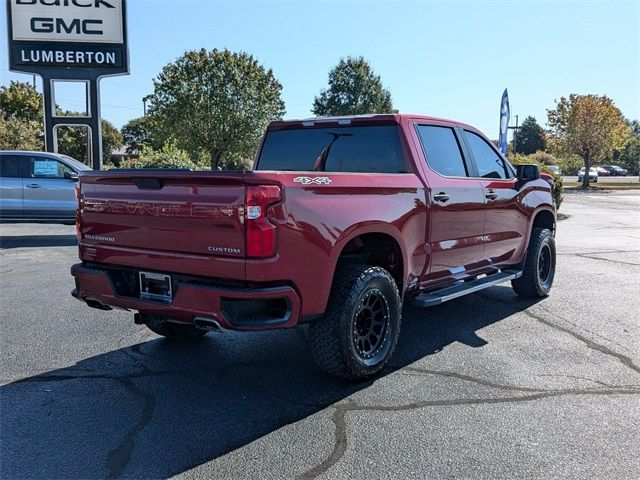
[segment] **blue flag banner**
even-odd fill
[[[508,93],[506,88],[502,96],[500,112],[500,122],[499,143],[499,147],[504,156],[507,152],[507,134],[510,117],[510,110],[509,106]]]

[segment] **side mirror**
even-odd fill
[[[530,181],[536,180],[541,178],[539,166],[534,164],[525,164],[516,166],[517,178],[518,187],[519,187]]]
[[[76,181],[78,180],[78,173],[76,172],[70,172],[68,171],[64,173],[64,178]]]

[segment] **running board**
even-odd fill
[[[455,285],[431,292],[422,294],[418,296],[414,299],[414,305],[426,307],[437,305],[450,300],[491,287],[498,284],[511,280],[519,278],[522,274],[522,270],[509,269],[511,270],[504,270],[499,273],[492,274],[480,279]]]

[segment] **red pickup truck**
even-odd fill
[[[198,338],[208,331],[286,329],[308,322],[312,353],[320,367],[328,373],[358,380],[380,372],[394,352],[400,331],[402,302],[408,298],[427,307],[510,280],[517,295],[546,297],[554,279],[556,218],[552,187],[533,164],[514,168],[477,129],[457,122],[423,116],[395,114],[271,122],[257,154],[252,172],[198,172],[174,170],[117,170],[79,174],[77,228],[81,262],[70,268],[77,284],[72,296],[97,309],[121,308],[135,311],[135,321],[166,337],[185,340]]]

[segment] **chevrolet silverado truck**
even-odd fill
[[[194,340],[211,330],[220,332],[283,329],[307,323],[312,354],[324,372],[356,380],[377,375],[392,357],[400,333],[402,304],[406,299],[427,307],[510,280],[517,295],[542,298],[549,293],[554,277],[556,216],[551,184],[535,165],[512,166],[483,134],[467,124],[425,116],[390,114],[273,122],[268,126],[251,171],[220,172],[143,169],[79,173],[77,225],[80,262],[70,268],[76,283],[72,295],[91,307],[104,310],[116,308],[134,311],[134,321],[170,339]]]

